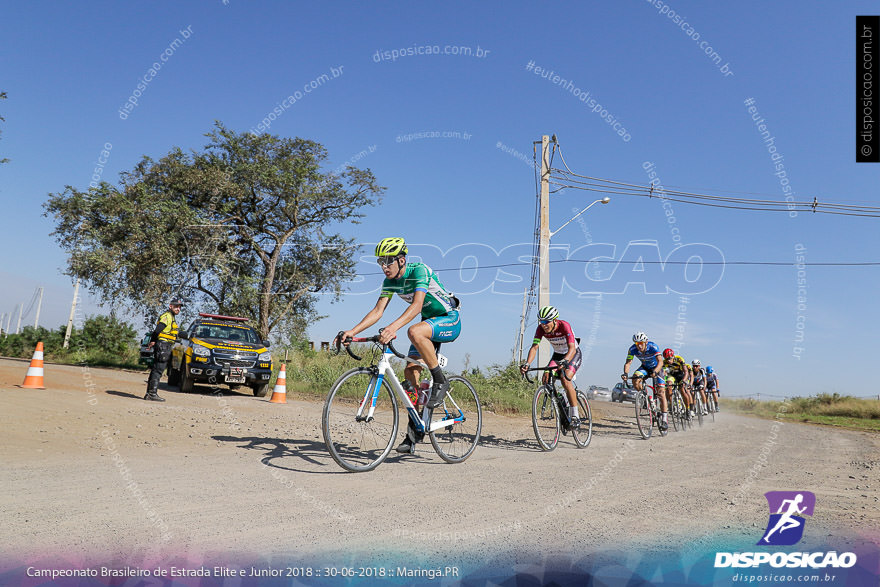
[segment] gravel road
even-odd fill
[[[878,435],[793,423],[782,424],[723,413],[713,425],[643,441],[636,432],[632,404],[594,403],[594,435],[590,447],[579,451],[567,436],[552,454],[538,450],[529,419],[485,413],[482,442],[468,462],[446,465],[425,442],[415,456],[392,456],[372,473],[344,473],[326,453],[320,429],[322,402],[291,396],[285,406],[226,390],[215,396],[207,386],[185,395],[162,384],[163,405],[142,401],[147,373],[46,365],[47,391],[19,389],[28,362],[0,359],[0,543],[7,558],[25,562],[51,553],[85,564],[91,561],[141,562],[171,556],[197,562],[212,557],[271,559],[284,556],[370,562],[390,551],[462,563],[505,557],[512,561],[537,554],[545,557],[602,550],[699,546],[726,534],[756,541],[767,521],[766,490],[809,490],[818,496],[809,535],[843,545],[877,541],[880,462]],[[648,496],[665,495],[665,504]]]

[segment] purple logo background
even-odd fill
[[[770,512],[767,527],[758,545],[793,545],[801,540],[805,525],[805,519],[801,516],[812,516],[814,511],[816,499],[812,492],[804,491],[774,491],[765,493]]]
[[[800,505],[806,508],[801,515],[807,515],[812,516],[815,508],[816,498],[812,492],[804,491],[773,491],[765,493],[771,514],[778,514],[783,501],[796,499],[798,494],[803,495],[803,500]]]

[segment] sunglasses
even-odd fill
[[[554,322],[551,320],[539,320],[539,324],[544,325],[551,324],[549,323]]]
[[[377,263],[383,267],[391,265],[396,261],[398,257],[394,256],[389,256],[387,257],[381,257],[377,258]]]

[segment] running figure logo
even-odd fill
[[[816,498],[813,493],[806,491],[772,491],[765,494],[770,512],[767,528],[758,545],[792,545],[797,543],[802,537],[805,524],[805,520],[802,515],[813,516]]]

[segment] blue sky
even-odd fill
[[[54,327],[66,321],[73,289],[62,272],[66,257],[50,235],[54,223],[41,215],[47,195],[69,184],[85,190],[108,142],[112,147],[100,173],[112,182],[144,154],[159,157],[174,147],[201,149],[215,118],[238,131],[253,129],[289,96],[301,92],[270,124],[269,133],[315,139],[330,150],[329,170],[360,155],[357,165],[371,168],[388,193],[361,225],[338,228],[366,243],[401,234],[463,299],[463,335],[445,352],[456,366],[508,361],[518,326],[524,285],[492,268],[475,272],[458,268],[509,262],[531,240],[535,187],[530,163],[498,146],[531,156],[533,140],[556,133],[569,167],[576,173],[645,185],[648,164],[664,185],[711,193],[735,190],[771,200],[784,199],[779,177],[744,100],[751,99],[770,131],[796,198],[877,205],[878,165],[854,163],[855,15],[877,12],[869,1],[810,5],[796,2],[707,4],[694,2],[552,3],[266,3],[219,1],[198,3],[18,3],[4,8],[0,86],[5,92],[0,156],[12,159],[0,169],[0,192],[5,212],[0,312],[11,312],[40,286],[46,287],[40,323]],[[611,385],[618,378],[632,332],[644,329],[654,341],[715,366],[727,394],[791,395],[833,391],[869,395],[877,392],[842,383],[838,366],[850,366],[852,346],[873,335],[866,311],[880,283],[880,268],[805,267],[799,308],[796,267],[727,266],[711,290],[690,296],[681,318],[679,294],[646,294],[640,280],[662,288],[681,276],[602,264],[596,297],[564,287],[550,298],[582,339],[595,335],[579,382]],[[725,260],[796,262],[875,261],[879,242],[876,218],[738,211],[671,203],[681,243],[720,250]],[[610,204],[593,208],[554,237],[553,246],[574,250],[591,243],[614,244],[617,258],[634,242],[665,259],[675,247],[662,201],[614,195]],[[310,337],[319,342],[352,325],[375,303],[369,287],[357,286],[341,303],[320,305],[327,318],[311,326]],[[628,142],[566,87],[526,69],[530,62],[567,80],[602,106],[630,135]],[[551,198],[551,229],[601,195],[568,189]],[[586,283],[583,264],[553,264],[555,282]],[[144,75],[151,76],[124,120],[119,113]],[[368,258],[359,268],[379,288],[378,268]],[[153,75],[148,70],[177,38],[181,39]],[[435,46],[443,53],[470,46],[472,54],[417,54]],[[699,47],[702,40],[722,58],[718,65]],[[86,295],[85,312],[105,311]],[[399,299],[390,306],[395,318],[404,306]],[[805,338],[794,343],[799,323]]]

